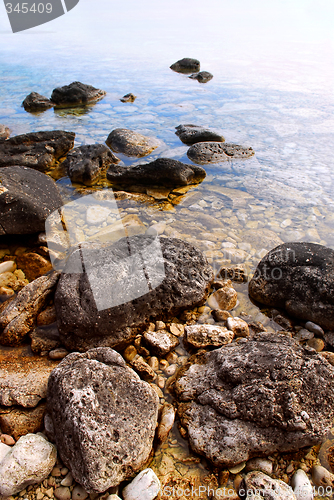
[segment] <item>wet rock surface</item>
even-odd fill
[[[127,367],[122,357],[112,349],[101,348],[91,350],[84,354],[74,353],[67,356],[52,373],[49,380],[47,404],[48,408],[47,426],[48,432],[54,436],[62,460],[70,469],[74,478],[89,492],[102,492],[129,477],[145,463],[151,452],[158,414],[158,397],[149,384],[141,380],[133,370]]]
[[[189,73],[199,72],[200,70],[200,61],[196,59],[190,58],[184,58],[180,60],[179,60],[171,65],[170,68],[171,69],[176,72],[188,74]]]
[[[100,144],[91,145],[79,146],[68,153],[66,160],[62,163],[62,167],[66,169],[68,175],[73,183],[82,183],[86,185],[91,185],[98,180],[100,176],[111,164],[115,164],[120,161],[110,150],[107,146]]]
[[[285,335],[262,333],[255,335],[249,340],[244,339],[208,353],[198,355],[178,374],[175,386],[176,395],[180,403],[178,410],[181,423],[188,431],[190,445],[195,451],[204,456],[217,466],[232,466],[257,455],[292,451],[321,442],[330,427],[333,416],[333,407],[331,402],[333,398],[334,370],[332,366],[313,350],[299,345],[293,340]]]
[[[283,308],[292,316],[302,319],[311,321],[326,329],[334,329],[334,299],[333,295],[334,277],[334,250],[317,244],[296,242],[283,244],[270,251],[259,263],[254,276],[249,284],[249,293],[251,297],[261,303]]]
[[[52,370],[57,366],[57,362],[48,360],[47,358],[33,355],[28,347],[19,347],[2,349],[0,355],[1,366],[0,371],[0,404],[4,406],[11,407],[17,405],[26,408],[33,408],[37,406],[41,400],[46,398],[47,388],[47,381]]]
[[[32,92],[26,97],[22,103],[22,105],[27,112],[35,112],[44,111],[47,109],[49,109],[55,105],[46,97],[41,95],[41,94],[34,92]]]
[[[43,131],[30,133],[11,137],[6,140],[0,141],[0,167],[7,167],[16,165],[29,167],[44,172],[54,166],[56,162],[68,152],[73,147],[75,134],[72,132],[68,132],[56,130],[57,131]]]
[[[188,145],[192,145],[196,143],[203,142],[211,142],[213,141],[218,142],[224,142],[225,140],[223,136],[213,131],[200,126],[195,125],[191,124],[187,124],[183,125],[182,124],[176,127],[176,134],[184,144]]]
[[[69,107],[85,105],[96,102],[101,99],[106,95],[105,91],[98,89],[90,85],[87,85],[80,82],[74,82],[68,85],[54,89],[51,96],[51,100],[55,105],[57,107],[63,107],[61,108]]]
[[[131,167],[113,166],[107,171],[107,179],[117,185],[132,185],[134,184],[156,186],[183,186],[199,182],[205,178],[206,174],[203,168],[192,165],[188,165],[175,160],[164,158],[160,158],[152,162],[145,164]]]
[[[252,148],[229,143],[213,142],[203,142],[201,143],[197,143],[190,147],[187,153],[188,158],[196,163],[201,164],[217,163],[219,162],[236,159],[247,159],[255,154]]]
[[[213,76],[210,72],[206,71],[202,71],[198,73],[192,75],[188,78],[195,79],[200,83],[206,83],[212,79],[213,77]]]
[[[156,252],[148,251],[148,247],[156,239],[140,236],[135,236],[127,239],[122,239],[113,245],[102,248],[87,247],[87,262],[93,262],[91,277],[107,266],[108,272],[103,275],[103,282],[97,273],[96,283],[101,283],[100,291],[105,297],[110,295],[111,300],[114,292],[124,296],[124,303],[120,302],[117,306],[98,311],[96,306],[87,274],[65,272],[60,278],[55,297],[55,304],[61,338],[67,348],[85,350],[90,347],[103,346],[118,347],[123,345],[136,335],[138,330],[154,318],[160,315],[177,314],[177,312],[203,302],[207,295],[210,284],[213,278],[213,272],[202,253],[190,244],[175,238],[163,238],[159,239],[163,259],[164,275],[161,275],[161,268]],[[146,270],[149,270],[151,283],[161,283],[145,293],[137,298],[129,301],[131,290],[138,285],[132,274],[127,276],[127,260],[123,257],[127,256],[128,242],[130,242],[133,256],[140,252],[145,258]],[[115,288],[114,273],[121,275],[124,273],[124,277]],[[79,252],[76,251],[68,265],[80,261]]]
[[[128,129],[119,128],[112,131],[107,138],[106,143],[113,151],[117,153],[121,153],[127,156],[142,157],[147,155],[157,148],[159,144],[157,140],[153,138],[149,137],[143,135]]]

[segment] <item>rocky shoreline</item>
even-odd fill
[[[303,242],[283,243],[277,232],[266,229],[256,235],[243,210],[255,206],[255,197],[241,190],[227,189],[201,196],[201,183],[206,176],[205,164],[247,160],[255,154],[252,148],[229,143],[217,132],[191,124],[176,126],[176,135],[189,147],[188,158],[194,163],[186,164],[166,157],[125,167],[114,153],[140,159],[159,147],[159,140],[127,129],[114,129],[103,144],[74,147],[74,133],[62,131],[40,132],[10,137],[8,127],[2,126],[0,145],[0,338],[1,349],[0,388],[0,494],[4,498],[76,500],[90,498],[134,500],[186,498],[195,489],[197,498],[249,499],[260,490],[259,498],[296,500],[331,497],[334,488],[333,443],[332,438],[334,370],[332,250],[322,244]],[[38,94],[27,96],[25,110],[34,111],[56,106],[82,106],[103,98],[104,91],[77,82],[53,91],[51,101]],[[87,198],[82,202],[65,203],[51,173],[62,170]],[[176,206],[190,227],[192,214],[196,214],[195,235],[188,239],[181,221],[158,219],[154,205],[171,214]],[[198,82],[209,81],[196,60],[184,59],[170,66],[175,72],[196,73]],[[232,208],[240,210],[235,225],[245,222],[245,241],[225,225],[231,224]],[[251,309],[244,306],[247,293],[255,302]],[[142,205],[147,208],[147,219],[139,217]],[[254,273],[246,263],[258,264]],[[209,206],[211,215],[202,211]]]

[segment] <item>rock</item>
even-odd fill
[[[46,429],[53,435],[63,463],[72,473],[74,479],[89,493],[100,493],[128,478],[145,463],[151,452],[156,425],[159,398],[149,384],[141,380],[133,370],[127,367],[125,362],[119,354],[108,348],[91,349],[85,354],[73,353],[68,355],[51,374],[48,386]]]
[[[294,338],[298,341],[302,341],[309,340],[314,338],[314,333],[313,333],[306,329],[303,328],[297,332],[294,336]]]
[[[57,487],[54,491],[54,495],[57,500],[71,500],[71,492],[69,488],[64,486],[59,486],[61,487]]]
[[[157,140],[143,135],[128,129],[119,128],[112,131],[107,138],[106,143],[114,152],[121,153],[127,156],[142,157],[147,155],[157,148],[159,144]]]
[[[320,465],[315,465],[312,469],[312,477],[313,483],[317,486],[325,488],[327,487],[332,488],[334,488],[334,474],[330,473],[326,468]]]
[[[28,252],[16,257],[16,261],[17,265],[24,273],[26,277],[30,282],[45,274],[51,270],[52,266],[49,260],[34,252]]]
[[[233,332],[236,337],[248,337],[249,335],[249,329],[248,325],[245,321],[240,318],[236,317],[230,317],[226,319],[227,328]]]
[[[319,336],[322,337],[324,336],[324,332],[322,328],[318,325],[310,321],[307,321],[305,324],[305,328],[311,332],[315,333],[314,334]]]
[[[227,281],[224,287],[219,288],[218,290],[211,294],[208,300],[209,305],[213,310],[219,309],[227,311],[232,309],[236,306],[237,302],[237,292],[233,289],[231,281]]]
[[[152,244],[152,240],[144,236],[135,236],[102,248],[99,244],[97,251],[93,246],[87,246],[85,252],[85,262],[94,263],[95,267],[90,270],[90,281],[85,273],[63,273],[59,281],[55,297],[55,303],[61,340],[67,349],[85,350],[90,347],[107,346],[122,349],[135,337],[139,329],[143,330],[148,323],[158,317],[165,315],[176,315],[183,310],[200,305],[206,298],[213,275],[211,268],[200,251],[186,242],[171,238],[161,238],[159,242],[164,266],[164,275],[161,275],[157,266],[160,254],[148,249],[148,244]],[[142,295],[132,301],[128,291],[133,287],[134,273],[128,275],[126,258],[129,243],[131,247],[131,254],[136,255],[139,251],[145,257],[146,271],[151,273],[151,283],[157,283],[156,287],[149,290],[142,288]],[[102,265],[107,274],[103,277],[103,288],[95,293],[102,293],[107,304],[113,304],[112,299],[116,289],[120,295],[126,293],[123,303],[101,310],[97,309],[91,288],[94,272],[98,273]],[[80,256],[79,251],[72,253],[73,261],[68,261],[69,271]],[[117,287],[113,278],[115,273],[123,278]],[[100,283],[99,277],[96,283]]]
[[[179,341],[177,337],[167,331],[163,330],[157,331],[150,331],[144,332],[143,336],[149,349],[158,356],[162,357],[164,356],[174,349],[179,345]]]
[[[226,311],[219,309],[216,309],[212,310],[212,316],[216,322],[221,322],[226,323],[227,318],[231,317],[231,314],[227,311]]]
[[[10,132],[11,132],[9,128],[4,125],[0,124],[0,139],[6,139],[10,136]]]
[[[192,449],[207,458],[217,467],[232,466],[260,454],[268,455],[275,452],[292,452],[321,442],[331,424],[334,410],[332,405],[334,377],[334,368],[312,349],[303,347],[287,336],[271,333],[262,333],[253,336],[250,340],[243,339],[210,352],[199,354],[193,358],[177,376],[175,383],[175,392],[180,403],[178,409],[181,425],[187,429]]]
[[[88,496],[88,494],[82,487],[77,485],[78,486],[75,486],[72,492],[72,500],[86,500],[86,499]]]
[[[189,76],[189,78],[198,80],[198,82],[202,83],[206,83],[212,79],[213,77],[213,75],[209,72],[205,71],[201,71],[201,72]]]
[[[54,89],[51,96],[51,100],[57,108],[62,108],[86,105],[93,103],[103,98],[106,94],[106,92],[89,85],[83,84],[80,82],[74,82],[68,85]]]
[[[226,142],[223,136],[218,134],[215,132],[204,128],[200,126],[189,124],[184,125],[180,125],[176,127],[176,134],[184,144],[191,145],[200,142],[209,142],[213,141],[222,142]]]
[[[28,434],[19,439],[15,445],[5,457],[0,464],[0,495],[7,496],[13,495],[21,491],[30,485],[40,483],[48,476],[56,462],[57,454],[55,446],[40,436],[35,434]]]
[[[330,364],[334,366],[334,353],[329,351],[323,351],[319,353],[330,363]]]
[[[249,295],[260,303],[285,309],[288,314],[303,320],[311,321],[328,330],[334,327],[333,289],[334,283],[334,251],[321,245],[311,243],[298,242],[283,244],[270,251],[260,262],[252,279],[249,284]]]
[[[174,424],[175,418],[175,410],[173,406],[169,403],[164,403],[161,413],[161,417],[157,431],[157,438],[160,443],[162,443],[167,439],[168,435]]]
[[[231,279],[229,280],[237,282],[241,283],[246,282],[248,281],[248,277],[246,273],[244,268],[240,266],[236,266],[234,267],[221,267],[219,271],[218,276],[224,280]]]
[[[60,360],[67,356],[69,353],[66,349],[62,348],[58,348],[51,350],[49,353],[49,358],[53,360]]]
[[[309,340],[308,339],[307,345],[312,348],[319,352],[323,351],[325,344],[323,340],[318,338],[313,338]]]
[[[136,184],[140,185],[169,186],[183,186],[200,182],[205,178],[206,174],[203,168],[192,165],[185,164],[176,160],[161,158],[147,164],[137,165],[132,167],[112,166],[107,173],[107,179],[111,182],[117,185],[132,185]]]
[[[187,343],[196,348],[204,348],[210,346],[215,347],[219,347],[226,344],[232,342],[234,336],[233,332],[229,331],[227,328],[208,324],[204,324],[200,325],[191,325],[185,327],[185,335],[184,339]]]
[[[170,67],[173,71],[186,74],[189,73],[199,72],[200,70],[200,62],[196,59],[188,58],[184,58],[180,60],[179,60],[171,65]]]
[[[184,325],[182,324],[175,323],[171,323],[169,329],[172,334],[178,337],[183,336],[184,332]]]
[[[60,342],[59,331],[56,323],[52,324],[35,328],[29,335],[31,339],[31,348],[34,353],[39,353],[52,350],[60,346]]]
[[[37,406],[40,401],[46,397],[47,383],[50,373],[57,366],[57,362],[51,361],[44,357],[37,356],[33,356],[29,348],[25,347],[18,347],[10,349],[1,349],[0,354],[0,404],[6,406],[18,405],[27,408],[32,408]]]
[[[133,95],[135,94],[129,93],[125,95],[124,94],[123,98],[120,99],[120,101],[124,103],[129,102],[134,102],[137,96]]]
[[[54,104],[46,97],[41,95],[41,94],[34,92],[32,92],[26,97],[22,103],[22,105],[27,112],[33,112],[44,111],[54,106]]]
[[[73,477],[71,472],[68,472],[64,479],[60,482],[61,486],[69,487],[72,486],[73,482]]]
[[[246,159],[254,155],[254,150],[250,147],[244,147],[236,144],[217,142],[203,142],[194,144],[190,147],[187,153],[188,158],[195,163],[202,164],[216,163],[229,160],[238,159]]]
[[[266,500],[296,500],[296,497],[291,487],[281,480],[274,479],[267,475],[257,471],[248,473],[241,483],[238,492],[239,495],[242,500],[260,499],[264,498]]]
[[[29,234],[44,231],[45,227],[45,221],[51,213],[62,205],[62,200],[58,189],[54,181],[48,176],[42,173],[26,167],[7,167],[5,168],[0,168],[0,210],[1,214],[0,229],[0,235],[11,234]]]
[[[28,409],[17,407],[9,407],[0,406],[0,427],[2,431],[12,436],[17,440],[21,437],[29,433],[35,433],[43,429],[43,421],[45,410],[45,403],[40,403],[36,408]]]
[[[156,498],[161,488],[161,485],[159,479],[151,468],[145,469],[136,476],[134,480],[123,489],[122,494],[124,500],[152,500]]]
[[[0,437],[0,442],[9,446],[11,446],[15,445],[15,441],[13,437],[7,434],[1,434]]]
[[[73,147],[75,134],[71,132],[59,131],[43,131],[20,135],[12,137],[4,141],[0,141],[0,167],[21,166],[29,167],[44,172],[48,170]]]
[[[313,492],[313,488],[306,473],[302,469],[298,469],[291,479],[291,486],[297,499],[298,500],[313,500],[314,498]]]
[[[245,471],[248,472],[255,470],[260,471],[268,475],[271,475],[273,471],[273,463],[269,459],[263,458],[252,458],[254,459],[249,460],[246,465]]]
[[[1,442],[0,443],[0,464],[1,462],[9,451],[11,450],[11,446],[9,446]]]
[[[7,261],[0,263],[0,274],[4,273],[9,272],[11,273],[15,271],[16,267],[16,265],[14,261]]]
[[[82,183],[89,186],[94,184],[110,165],[118,163],[120,161],[110,150],[107,146],[100,144],[96,144],[92,145],[86,145],[75,148],[69,152],[66,159],[62,164],[66,171],[72,182],[77,183]]]
[[[144,359],[143,357],[137,354],[131,361],[131,365],[138,374],[143,378],[150,381],[154,379],[156,375],[154,371]]]
[[[48,274],[40,277],[25,286],[0,314],[0,342],[2,345],[11,346],[20,344],[29,331],[31,331],[35,323],[37,316],[53,294],[59,277],[59,272],[53,271]]]
[[[37,317],[37,325],[40,326],[46,326],[50,325],[55,322],[56,322],[56,313],[54,305],[50,305],[52,306],[49,306],[40,313]]]

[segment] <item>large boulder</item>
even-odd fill
[[[85,105],[93,103],[101,99],[106,95],[105,91],[98,89],[90,85],[87,85],[80,82],[72,82],[71,84],[66,86],[60,87],[54,89],[51,96],[51,100],[56,106],[61,108]]]
[[[187,155],[194,163],[201,164],[217,163],[219,162],[236,159],[245,159],[254,155],[254,150],[250,147],[246,147],[230,143],[214,142],[201,142],[193,145],[188,149]]]
[[[0,211],[1,215],[0,224],[0,235],[11,234],[31,234],[45,231],[45,221],[50,214],[62,206],[62,200],[58,189],[53,179],[42,173],[26,167],[16,166],[11,167],[0,168]]]
[[[43,131],[14,136],[6,140],[0,140],[0,167],[7,167],[17,165],[30,167],[44,172],[53,167],[58,160],[65,155],[69,150],[73,148],[75,135],[73,132],[57,131]]]
[[[223,136],[209,129],[206,129],[203,127],[191,124],[181,125],[176,126],[176,131],[175,133],[180,139],[183,143],[189,145],[189,146],[199,142],[224,142],[225,140]]]
[[[91,349],[85,354],[73,353],[67,356],[51,374],[48,385],[46,430],[55,441],[63,463],[70,469],[75,480],[79,483],[90,493],[100,493],[128,478],[146,462],[151,452],[157,421],[159,400],[157,394],[149,384],[141,380],[137,374],[127,366],[123,358],[110,348]]]
[[[173,71],[186,74],[190,73],[199,72],[200,70],[200,61],[196,59],[190,58],[184,58],[180,60],[179,60],[171,65],[170,67]]]
[[[124,167],[116,165],[111,167],[107,173],[107,179],[117,185],[132,185],[167,186],[171,187],[187,185],[202,181],[205,177],[206,173],[204,169],[197,166],[185,164],[176,160],[164,158],[159,158],[156,160],[146,164],[129,167]]]
[[[86,245],[72,254],[58,284],[55,297],[58,325],[62,341],[68,349],[86,350],[92,347],[107,346],[119,349],[125,345],[152,320],[163,315],[174,315],[182,310],[201,304],[207,296],[209,286],[213,278],[213,272],[202,253],[191,245],[178,239],[168,238],[157,239],[143,236],[134,236],[130,238],[123,238],[112,245],[100,246]],[[85,267],[86,273],[81,272],[81,261]]]
[[[180,404],[178,410],[182,425],[187,429],[191,447],[198,453],[205,456],[216,466],[232,466],[255,456],[277,452],[293,452],[307,446],[312,446],[322,441],[331,427],[334,414],[334,367],[308,346],[302,347],[289,337],[280,334],[260,333],[249,340],[243,339],[210,352],[199,354],[192,359],[179,374],[175,383],[175,391]]]
[[[128,129],[119,128],[112,131],[107,138],[106,143],[113,151],[117,153],[121,153],[127,156],[141,157],[145,156],[149,154],[158,147],[159,143],[156,139],[149,137],[143,135]]]
[[[22,103],[22,105],[27,112],[35,112],[44,111],[54,106],[54,104],[46,97],[41,95],[41,94],[34,92],[32,92],[26,97]]]
[[[314,243],[295,242],[282,244],[273,249],[261,260],[249,285],[249,293],[252,298],[261,303],[271,306],[285,309],[291,315],[300,319],[313,322],[326,329],[334,329],[334,250]]]
[[[70,152],[68,154],[66,159],[62,164],[66,171],[72,182],[78,183],[82,183],[89,186],[95,183],[111,164],[115,164],[120,161],[110,150],[107,146],[100,144],[96,144],[94,145],[86,145],[75,148]]]

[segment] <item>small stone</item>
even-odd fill
[[[5,434],[1,434],[0,439],[1,443],[2,443],[8,446],[12,446],[15,445],[15,441],[12,436]]]
[[[226,322],[226,320],[232,315],[227,311],[222,310],[218,309],[216,309],[212,311],[212,316],[215,320],[217,322]]]
[[[69,488],[68,487],[60,486],[54,490],[54,496],[59,500],[70,500],[71,498],[71,493]]]
[[[164,370],[169,366],[169,362],[165,359],[161,359],[160,362],[160,367],[163,371]]]
[[[324,349],[325,345],[324,341],[321,339],[317,338],[313,338],[307,341],[307,345],[311,347],[317,351],[317,352],[321,352]]]
[[[245,467],[246,472],[251,472],[249,471],[257,470],[269,475],[271,475],[273,471],[273,465],[272,461],[269,460],[264,458],[254,458],[248,461],[247,460],[246,469]]]
[[[125,95],[119,100],[124,103],[129,102],[134,102],[137,96],[133,95],[135,94],[129,93]]]
[[[130,363],[134,359],[137,354],[137,350],[134,346],[130,345],[125,349],[124,354],[123,356],[126,361]]]
[[[52,487],[50,488],[49,489],[45,491],[45,493],[49,498],[53,498],[53,491],[54,491]]]
[[[162,321],[156,321],[156,330],[165,330],[166,328],[166,324]]]
[[[294,466],[291,464],[290,463],[286,469],[286,473],[289,474],[293,472],[294,470]]]
[[[144,332],[143,336],[150,349],[159,356],[164,356],[172,350],[176,348],[179,343],[178,338],[173,335],[166,330],[159,330],[155,332]]]
[[[157,357],[153,356],[148,360],[148,362],[149,366],[155,371],[157,371],[159,368],[159,361]]]
[[[244,147],[236,144],[217,142],[202,142],[194,144],[190,147],[187,153],[188,158],[195,163],[200,164],[205,164],[216,163],[224,161],[229,161],[235,159],[247,159],[255,154],[254,150],[250,147]]]
[[[75,486],[72,492],[72,500],[84,500],[88,497],[88,493],[80,486],[79,485]]]
[[[226,322],[228,330],[229,329],[230,330],[234,333],[236,337],[243,337],[245,338],[249,336],[249,329],[248,325],[245,321],[240,318],[236,317],[229,317]]]
[[[299,341],[309,340],[313,338],[314,337],[314,333],[306,329],[302,328],[302,329],[298,331],[294,338]]]
[[[168,435],[174,424],[175,418],[175,411],[174,406],[168,403],[165,403],[162,409],[160,422],[157,431],[157,438],[160,443],[163,443],[167,439]]]
[[[70,353],[64,348],[57,348],[50,351],[49,354],[50,359],[55,360],[60,360],[67,356]]]
[[[1,286],[0,289],[0,296],[5,297],[5,301],[6,300],[11,297],[15,295],[15,293],[13,289],[9,287],[5,286]]]
[[[211,308],[214,309],[231,310],[236,306],[237,302],[237,292],[233,289],[231,285],[226,284],[225,287],[219,289],[209,296],[208,303]]]
[[[299,468],[294,475],[291,480],[291,486],[294,491],[297,500],[313,500],[314,496],[313,494],[313,490],[312,486],[308,477],[304,471]]]
[[[242,471],[245,467],[246,466],[246,462],[245,461],[238,464],[233,467],[229,468],[229,472],[231,472],[233,474],[237,474]]]
[[[190,325],[185,327],[185,341],[192,346],[196,348],[203,348],[209,346],[219,347],[226,344],[232,342],[234,336],[233,332],[224,327],[217,326],[208,324],[204,324],[200,325]]]
[[[171,323],[169,329],[170,332],[174,335],[178,337],[184,335],[184,325],[182,324],[175,323]]]
[[[305,328],[310,331],[314,333],[316,335],[323,337],[324,333],[324,330],[318,325],[310,321],[309,321],[305,323]]]
[[[141,376],[145,379],[152,380],[155,378],[155,373],[152,369],[146,362],[143,358],[142,356],[136,355],[131,362],[131,365],[138,373]]]
[[[163,377],[159,375],[157,378],[157,384],[160,389],[164,389],[166,381],[167,380]]]
[[[148,468],[139,473],[132,482],[123,489],[122,494],[124,500],[153,500],[158,494],[161,488],[160,482],[158,478],[151,468]]]
[[[81,83],[76,81],[68,85],[54,89],[51,96],[51,100],[57,107],[64,108],[69,107],[86,105],[97,101],[101,99],[106,95],[105,91],[93,87],[93,86]]]
[[[315,465],[312,469],[312,479],[313,481],[316,486],[321,486],[325,488],[328,487],[334,487],[334,474],[330,473],[327,469],[320,465]]]
[[[297,500],[291,487],[281,480],[274,479],[267,475],[257,471],[252,471],[246,475],[240,485],[238,493],[240,497],[246,500],[265,498],[267,500]],[[259,492],[261,492],[259,496]]]
[[[13,273],[16,269],[16,263],[13,261],[7,261],[0,263],[0,274],[7,272]]]
[[[59,467],[57,466],[52,469],[51,474],[54,477],[61,477],[61,471]]]
[[[165,373],[167,376],[171,376],[172,375],[176,372],[177,366],[176,364],[172,364],[165,369]]]
[[[72,486],[73,482],[73,477],[71,472],[68,472],[68,473],[65,477],[61,482],[61,486],[68,487]]]
[[[206,83],[212,79],[213,77],[213,76],[210,72],[204,71],[199,72],[199,73],[189,76],[189,78],[198,80],[198,82],[202,83]]]

